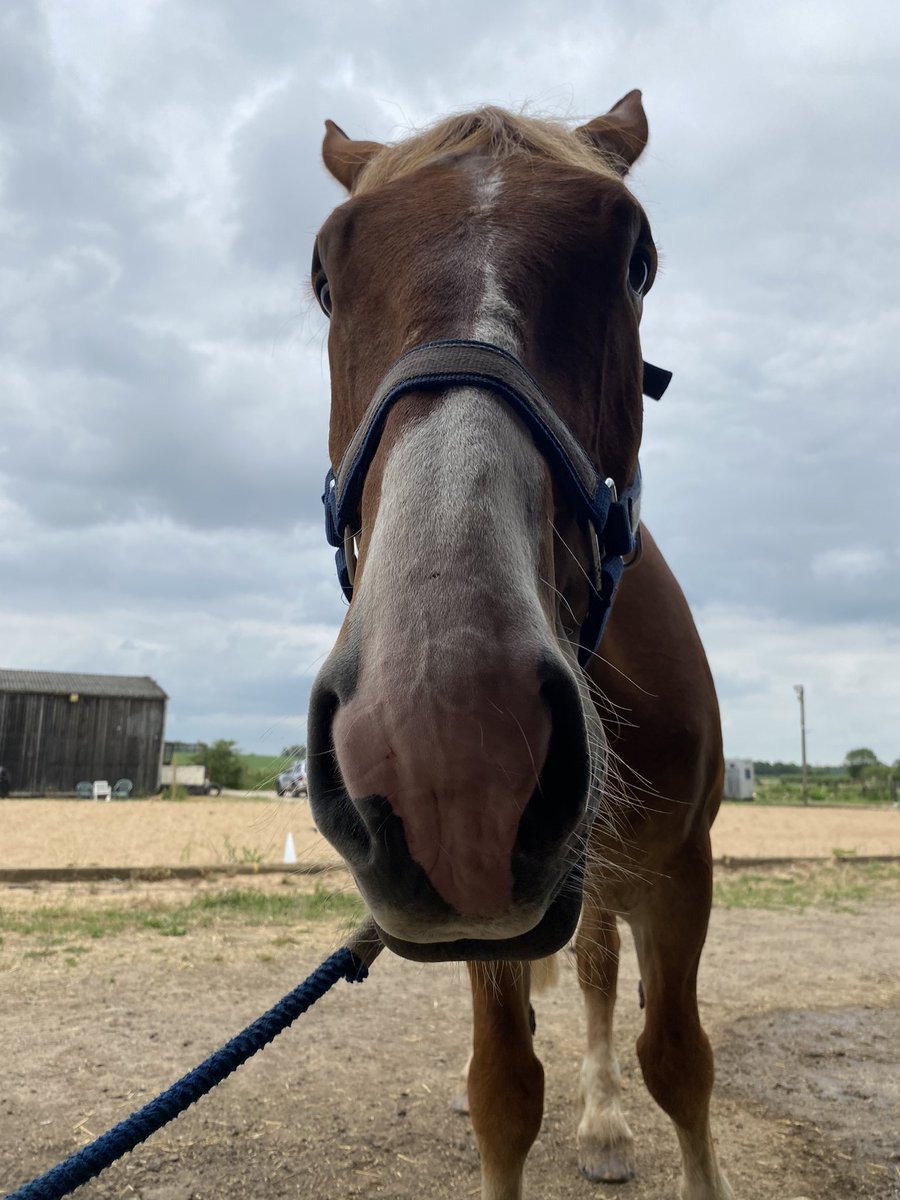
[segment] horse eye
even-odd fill
[[[315,294],[318,302],[322,310],[326,316],[330,317],[332,312],[332,306],[330,288],[327,278],[323,275],[316,281],[315,288]]]
[[[649,277],[650,267],[648,256],[645,251],[636,251],[632,257],[629,266],[628,278],[630,287],[636,295],[642,296]]]

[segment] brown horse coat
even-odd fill
[[[504,403],[473,386],[407,393],[391,407],[363,491],[353,600],[337,643],[317,681],[310,707],[310,795],[318,823],[343,853],[388,944],[409,956],[471,959],[475,1035],[467,1098],[481,1154],[484,1200],[513,1200],[522,1194],[523,1165],[542,1120],[543,1072],[532,1047],[528,959],[564,943],[580,906],[576,953],[588,1018],[588,1047],[581,1074],[580,1168],[590,1180],[626,1180],[633,1175],[632,1137],[622,1115],[612,1029],[618,950],[617,914],[631,925],[639,957],[647,1016],[637,1050],[648,1089],[674,1122],[683,1155],[682,1200],[728,1200],[731,1191],[718,1167],[708,1124],[713,1058],[697,1012],[696,979],[711,901],[710,826],[722,791],[720,722],[710,672],[685,599],[646,528],[641,561],[625,574],[604,641],[585,672],[577,664],[578,639],[589,596],[590,539],[525,425]],[[329,121],[323,150],[326,166],[351,194],[317,236],[312,286],[332,320],[329,343],[332,376],[331,457],[338,464],[383,374],[402,352],[431,339],[478,338],[512,352],[528,368],[592,459],[621,491],[635,476],[642,425],[640,315],[657,266],[647,217],[622,180],[648,139],[640,92],[630,92],[608,114],[574,131],[489,109],[455,118],[395,147],[352,140]]]

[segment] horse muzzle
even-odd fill
[[[380,680],[377,689],[355,679],[355,658],[345,644],[326,664],[311,695],[308,756],[310,802],[319,829],[343,856],[388,946],[402,956],[425,961],[541,957],[561,947],[571,936],[580,913],[583,849],[593,816],[590,798],[592,771],[582,698],[574,673],[550,654],[532,672],[509,670],[472,680],[466,693],[439,692],[440,710],[411,691],[401,696]]]

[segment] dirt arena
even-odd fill
[[[898,880],[872,888],[865,866],[803,868],[820,874],[814,905],[792,903],[777,912],[753,907],[715,908],[701,976],[701,1011],[718,1060],[713,1130],[737,1200],[896,1200],[900,1195],[900,929]],[[225,1195],[261,1200],[344,1196],[447,1200],[479,1195],[477,1155],[468,1121],[449,1112],[469,1043],[467,985],[461,967],[412,965],[384,953],[364,986],[339,985],[320,1005],[213,1094],[77,1195],[155,1200],[216,1200]],[[51,1166],[169,1084],[288,991],[345,936],[346,922],[329,916],[291,928],[215,923],[180,930],[147,928],[41,949],[33,934],[8,931],[0,941],[0,1193]],[[232,800],[116,805],[13,801],[0,803],[0,866],[278,861],[286,831],[292,831],[301,860],[324,861],[305,803]],[[637,1138],[638,1179],[624,1187],[593,1187],[579,1177],[575,1159],[576,1080],[585,1029],[570,955],[564,953],[561,985],[537,997],[537,1048],[547,1072],[546,1119],[528,1166],[526,1195],[533,1200],[652,1200],[677,1196],[676,1137],[644,1091],[633,1048],[640,1025],[635,957],[625,938],[617,1017],[626,1113]],[[836,849],[880,855],[900,851],[900,812],[773,809],[727,806],[717,827],[716,852],[725,856],[829,855]],[[236,882],[212,878],[193,882],[0,885],[0,907],[8,926],[46,910],[139,910],[223,893]],[[309,891],[317,882],[295,874],[241,878],[240,885],[273,895]],[[350,889],[343,871],[318,881],[330,889]]]
[[[180,801],[152,800],[117,802],[58,800],[0,800],[0,868],[85,866],[128,867],[235,865],[282,862],[286,835],[290,831],[300,863],[336,863],[339,857],[314,827],[307,802],[279,800],[272,792],[251,797],[231,796]],[[731,803],[723,805],[712,832],[716,857],[828,857],[837,849],[861,855],[900,854],[900,811],[891,809],[758,807]]]

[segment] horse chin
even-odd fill
[[[582,897],[583,863],[577,863],[564,877],[556,894],[539,921],[530,930],[513,937],[496,939],[469,938],[440,942],[414,942],[395,937],[376,924],[380,936],[385,946],[400,957],[421,962],[470,961],[529,961],[548,956],[563,948],[573,935],[581,912]]]

